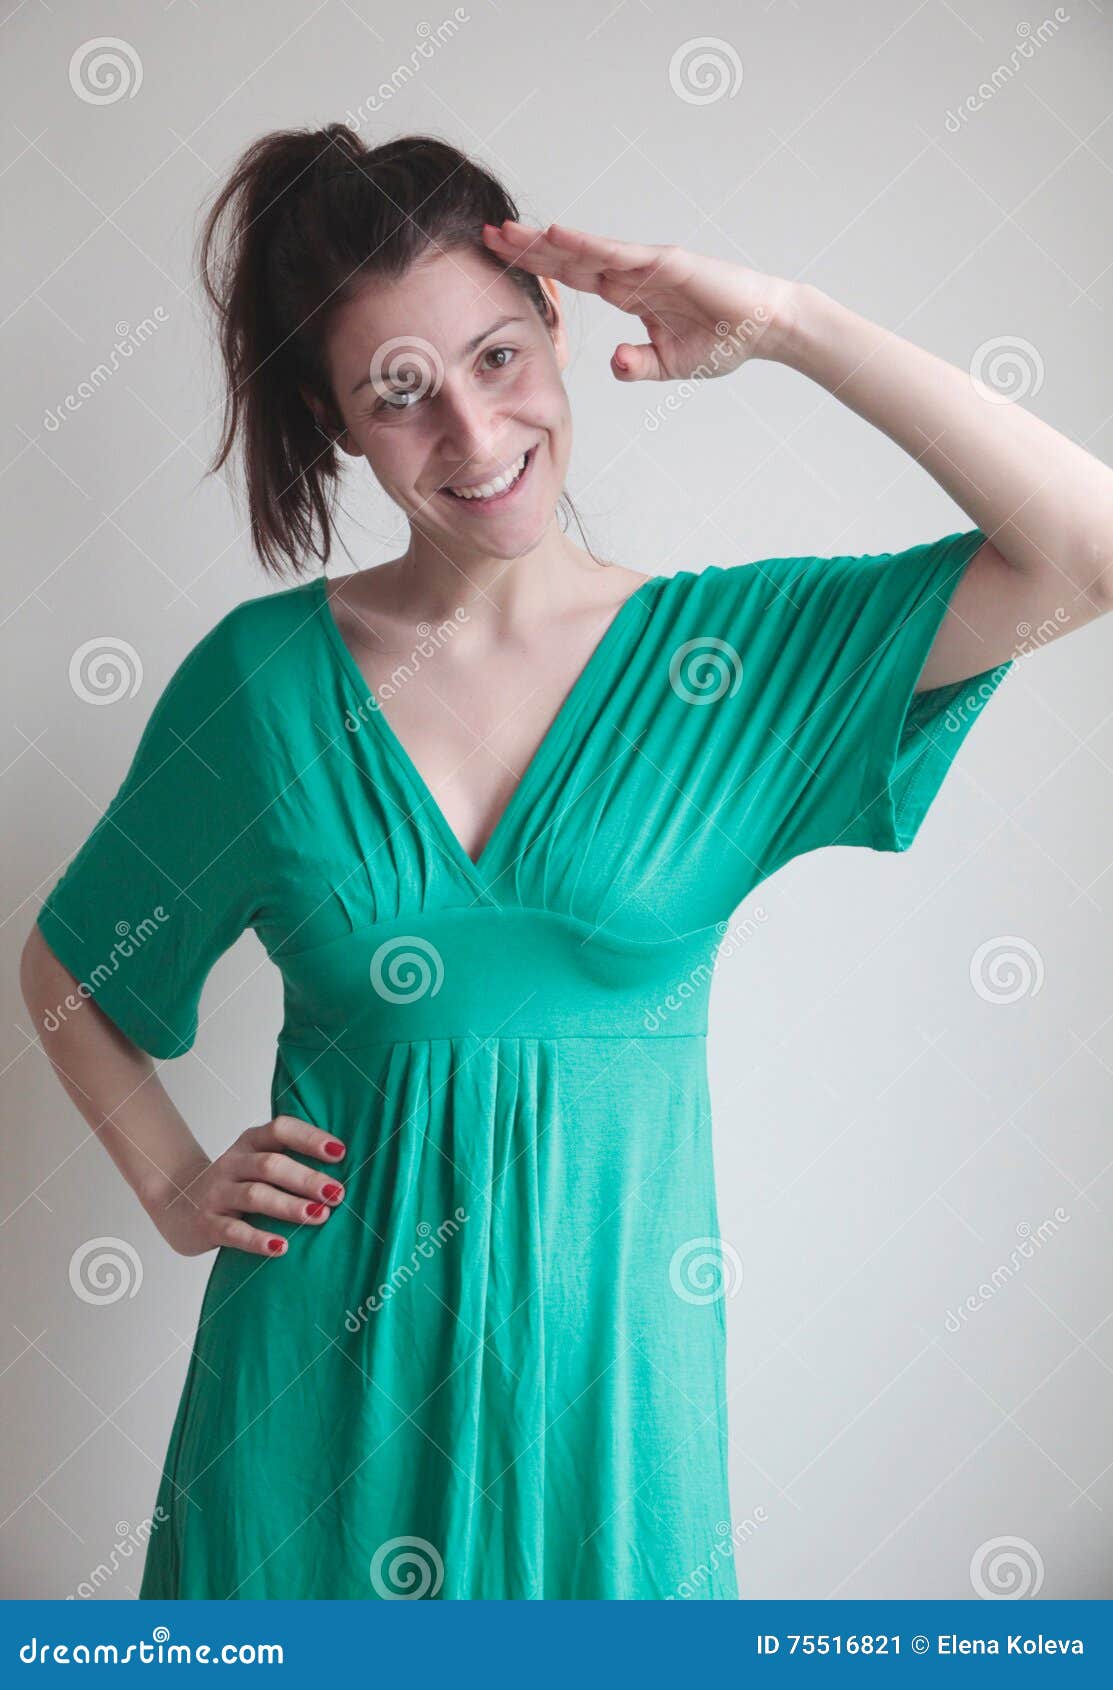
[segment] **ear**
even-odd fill
[[[316,421],[320,429],[333,438],[336,446],[350,455],[358,456],[362,455],[350,441],[347,431],[343,429],[338,433],[330,419],[328,411],[320,399],[303,385],[299,385],[299,393]]]
[[[553,320],[549,327],[550,336],[553,342],[559,368],[562,372],[568,365],[568,342],[564,314],[557,282],[553,278],[538,274],[537,280],[550,301],[553,309]]]
[[[302,399],[317,421],[323,428],[325,420],[324,408],[318,398],[314,395],[303,385],[299,385],[299,392]]]

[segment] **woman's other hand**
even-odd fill
[[[287,1238],[248,1223],[242,1216],[254,1214],[312,1226],[323,1226],[345,1193],[336,1177],[304,1165],[288,1153],[291,1149],[333,1164],[342,1158],[345,1148],[331,1135],[299,1118],[283,1115],[244,1131],[216,1160],[201,1156],[159,1183],[158,1191],[144,1203],[158,1230],[176,1252],[193,1256],[222,1245],[264,1256],[285,1254]]]

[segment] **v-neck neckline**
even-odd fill
[[[472,859],[452,827],[428,783],[394,729],[342,633],[332,607],[327,575],[323,574],[309,583],[323,626],[345,676],[356,691],[362,706],[367,705],[380,737],[411,788],[421,812],[426,816],[451,858],[484,893],[488,889],[488,867],[545,767],[564,743],[589,694],[591,684],[624,630],[630,625],[635,608],[647,615],[668,577],[663,575],[650,576],[623,599],[579,672],[512,791],[477,858]]]

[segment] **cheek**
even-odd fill
[[[428,451],[418,437],[418,431],[413,428],[404,429],[401,425],[394,428],[369,429],[365,426],[360,442],[369,465],[377,480],[389,491],[410,488],[422,472],[428,458]]]
[[[558,419],[563,416],[567,408],[567,398],[556,364],[549,366],[532,359],[511,375],[502,390],[502,396],[507,406],[519,415],[552,427],[554,417]]]

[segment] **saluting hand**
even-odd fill
[[[599,295],[612,304],[639,317],[649,336],[648,344],[619,343],[611,357],[611,372],[621,381],[708,379],[727,374],[751,357],[773,358],[791,316],[794,284],[721,259],[696,254],[674,245],[642,245],[596,236],[553,223],[543,230],[508,220],[499,226],[484,224],[483,237],[489,249],[506,263]]]

